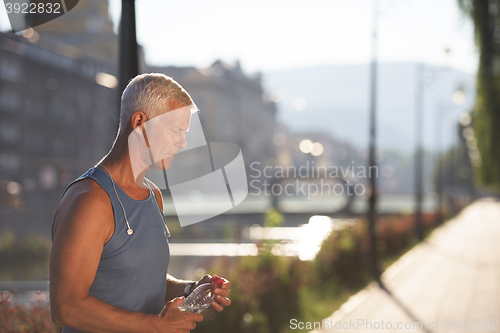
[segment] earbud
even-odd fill
[[[133,231],[131,228],[128,228],[127,233],[128,235],[132,235]]]

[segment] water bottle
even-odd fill
[[[217,277],[210,283],[205,283],[200,285],[192,291],[192,292],[178,307],[178,309],[186,311],[195,313],[199,313],[210,306],[214,300],[216,296],[214,292],[215,288],[220,288],[224,281],[222,278]]]

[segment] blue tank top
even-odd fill
[[[133,231],[132,235],[127,234],[127,227],[122,208],[113,188],[113,184],[109,175],[102,169],[95,166],[68,185],[65,191],[76,181],[89,177],[98,183],[107,193],[110,199],[114,214],[115,230],[111,238],[104,246],[94,281],[89,290],[90,295],[121,309],[148,314],[158,315],[165,304],[166,277],[170,256],[167,232],[160,212],[157,205],[156,194],[150,189],[149,197],[144,200],[135,200],[129,197],[122,188],[115,183],[117,192],[124,207],[130,226]],[[67,327],[63,327],[63,333],[80,333],[81,331]],[[150,180],[144,179],[150,184]]]

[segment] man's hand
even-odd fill
[[[178,306],[184,301],[184,297],[177,297],[172,300],[166,303],[160,314],[160,327],[157,327],[160,332],[171,333],[181,333],[188,332],[192,330],[197,326],[195,322],[199,322],[203,320],[203,316],[201,314],[178,310]]]
[[[229,281],[216,275],[209,276],[211,275],[206,274],[193,286],[193,290],[200,285],[206,283],[210,283],[217,278],[223,279],[224,281],[220,288],[216,288],[214,292],[215,292],[216,296],[214,301],[210,307],[219,312],[223,310],[224,306],[228,306],[231,304],[231,300],[227,298],[230,294],[230,285],[231,285]]]
[[[214,309],[219,312],[223,310],[225,305],[226,307],[231,304],[231,300],[227,298],[230,294],[230,289],[231,283],[227,280],[221,277],[216,276],[218,275],[213,275],[210,280],[214,280],[216,278],[220,278],[224,280],[223,284],[219,287],[221,288],[216,288],[214,292],[218,296],[216,296],[214,301],[211,306]]]

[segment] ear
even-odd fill
[[[144,112],[141,111],[137,111],[132,115],[131,120],[131,125],[133,130],[134,130],[138,127],[140,127],[144,136],[147,147],[150,147],[146,133],[144,123],[148,120],[147,117]]]
[[[134,130],[138,127],[141,126],[148,120],[147,117],[144,112],[140,111],[136,111],[132,116],[130,121],[131,123],[133,131]]]

